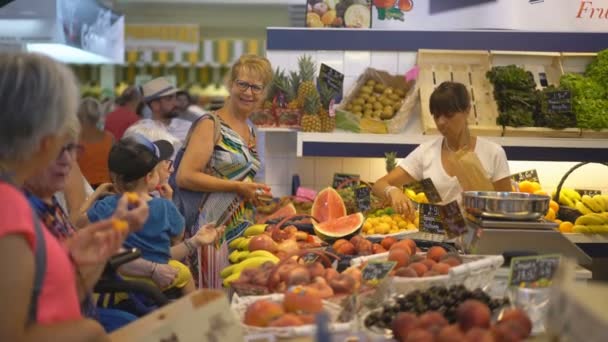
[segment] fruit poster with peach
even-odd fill
[[[366,29],[371,27],[371,0],[307,0],[306,27],[317,28],[326,28],[330,27],[337,28],[364,28]]]

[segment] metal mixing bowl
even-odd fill
[[[537,195],[525,193],[511,192],[489,192],[467,191],[463,193],[463,206],[467,212],[475,216],[490,219],[513,220],[537,220],[545,216],[549,208],[550,197],[546,195]]]

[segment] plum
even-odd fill
[[[516,322],[522,329],[524,334],[519,337],[523,338],[527,338],[531,333],[532,329],[532,323],[525,311],[520,309],[516,308],[512,309],[505,310],[502,316],[500,321],[501,323],[506,322]]]
[[[457,320],[462,330],[466,332],[472,328],[477,327],[487,329],[490,325],[491,313],[489,307],[485,304],[476,300],[467,300],[458,306],[456,313]]]
[[[392,331],[395,339],[402,341],[406,339],[410,331],[414,329],[417,325],[419,321],[415,314],[404,312],[398,314],[396,318],[393,321],[391,325]]]

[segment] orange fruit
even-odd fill
[[[551,199],[549,207],[556,213],[559,211],[559,204],[556,202],[552,200]]]
[[[559,219],[555,219],[554,222],[555,223],[559,224],[558,225],[562,223],[563,221]]]
[[[520,192],[533,193],[533,186],[531,182],[526,180],[521,182],[518,184]]]
[[[112,228],[115,230],[122,232],[128,230],[129,226],[127,222],[127,221],[120,219],[112,219]]]
[[[550,207],[545,217],[545,219],[552,221],[555,220],[556,216],[555,211],[551,208]]]
[[[535,193],[533,194],[538,195],[543,195],[548,196],[548,193],[546,191],[542,190],[538,190],[533,192]]]
[[[536,182],[530,182],[532,187],[532,193],[536,193],[542,191],[540,183]],[[546,192],[543,191],[543,192],[546,196]]]
[[[563,221],[559,226],[559,231],[563,233],[571,233],[573,230],[573,225],[572,223],[568,221]]]

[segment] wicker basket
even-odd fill
[[[574,208],[560,204],[558,213],[557,214],[557,218],[563,221],[568,221],[574,223],[579,216],[583,216],[581,212]],[[559,204],[559,199],[563,184],[570,175],[573,172],[580,167],[590,163],[591,162],[581,162],[574,166],[564,174],[558,185],[555,193],[552,199]],[[602,162],[601,164],[608,166],[608,163]]]
[[[401,294],[406,294],[415,290],[425,290],[433,286],[449,286],[462,284],[470,289],[480,288],[484,289],[490,285],[498,268],[502,265],[504,261],[503,257],[499,255],[495,256],[462,255],[463,264],[450,269],[448,274],[439,276],[420,278],[415,278],[393,277],[391,283],[392,291]],[[357,258],[351,260],[351,265],[360,265],[367,261],[376,260],[383,260],[387,258],[388,253],[383,253],[370,256]]]
[[[289,327],[256,327],[247,325],[241,323],[247,335],[248,334],[271,334],[280,338],[289,338],[314,335],[316,329],[315,325],[309,325]],[[244,321],[244,316],[248,306],[259,300],[264,299],[273,301],[278,303],[282,303],[284,294],[270,294],[272,295],[241,297],[237,295],[233,296],[232,301],[231,308],[235,311],[240,322]],[[353,322],[339,323],[338,318],[342,309],[340,305],[327,301],[323,301],[324,309],[329,315],[331,322],[328,326],[331,332],[345,332],[353,329]]]

